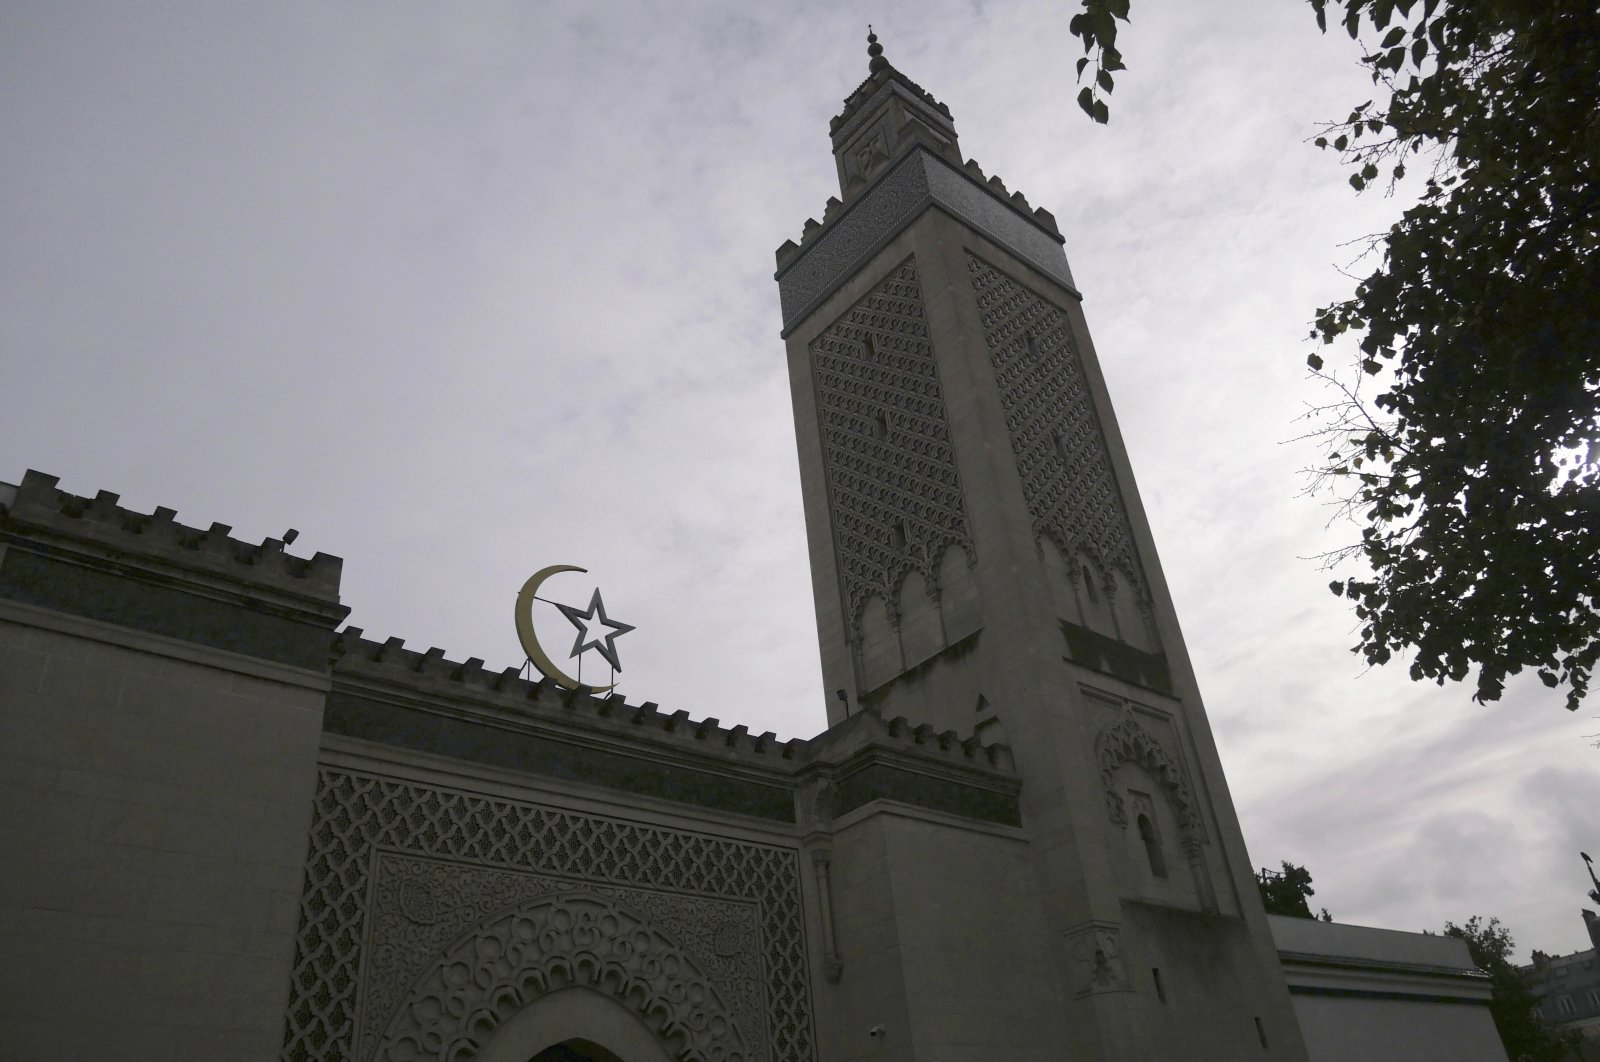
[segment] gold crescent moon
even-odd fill
[[[520,642],[529,659],[540,672],[564,688],[597,693],[612,689],[614,684],[605,686],[590,686],[570,677],[558,668],[545,652],[535,636],[532,620],[532,604],[538,588],[550,576],[565,571],[586,572],[585,568],[571,565],[557,564],[538,570],[524,583],[516,599],[515,622]]]

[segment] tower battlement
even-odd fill
[[[1040,227],[1060,242],[1064,241],[1053,213],[1042,207],[1033,207],[1021,191],[1010,192],[999,175],[987,175],[980,164],[974,159],[968,159],[960,169],[976,185],[1004,205]],[[822,222],[809,217],[803,225],[799,243],[787,239],[775,252],[778,276],[805,250],[815,242],[846,214],[849,207],[837,197],[830,197],[826,202]]]

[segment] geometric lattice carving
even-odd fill
[[[622,908],[680,949],[703,975],[712,979],[747,1048],[745,1056],[780,1062],[814,1062],[815,1051],[796,853],[782,848],[697,834],[325,766],[319,772],[282,1057],[287,1060],[374,1058],[378,1036],[365,1034],[360,1057],[355,1054],[357,1032],[383,1027],[415,983],[416,954],[437,955],[466,915],[476,927],[498,911],[508,916],[539,894],[580,892]],[[460,903],[412,873],[390,873],[393,857],[437,860],[430,873],[453,877],[448,862],[462,865],[453,878],[464,890]],[[742,1017],[748,999],[764,999],[755,1017]],[[412,959],[392,952],[412,933]],[[363,973],[371,974],[364,1005],[361,1000]],[[753,913],[742,923],[732,911],[741,907]],[[740,966],[740,951],[755,958]]]
[[[1143,601],[1144,591],[1129,524],[1111,468],[1105,441],[1089,395],[1085,374],[1064,313],[986,262],[969,254],[967,262],[983,323],[986,341],[1035,534],[1050,537],[1068,559],[1080,551],[1097,561],[1108,575],[1115,568],[1128,576],[1138,600]]]
[[[859,638],[861,611],[872,594],[881,594],[895,623],[898,584],[911,570],[921,572],[936,597],[939,559],[950,544],[959,544],[972,556],[972,543],[914,261],[910,258],[810,344],[833,526],[851,638]]]
[[[542,995],[576,985],[597,989],[631,1010],[659,1036],[676,1058],[701,1062],[746,1062],[753,1057],[717,986],[677,944],[621,905],[595,896],[559,894],[534,905],[489,916],[451,944],[417,982],[390,1023],[375,1057],[396,1062],[469,1059],[477,1053],[505,1020]]]
[[[1133,717],[1126,717],[1102,731],[1096,741],[1096,756],[1111,822],[1123,828],[1128,824],[1128,815],[1122,798],[1115,788],[1115,772],[1122,763],[1131,762],[1138,764],[1160,783],[1171,804],[1186,842],[1198,842],[1200,831],[1198,811],[1180,770],[1159,743]]]

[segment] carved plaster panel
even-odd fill
[[[1052,539],[1069,559],[1081,551],[1109,572],[1116,568],[1128,577],[1140,602],[1144,599],[1143,580],[1136,557],[1130,526],[1111,467],[1110,458],[1066,314],[990,264],[969,253],[967,263],[985,329],[985,336],[1035,534]]]
[[[1075,926],[1065,932],[1068,953],[1072,961],[1074,995],[1080,997],[1095,993],[1132,990],[1120,944],[1120,927],[1115,923],[1100,921],[1088,921]]]
[[[416,1045],[447,1034],[449,1022],[428,1030],[417,1016],[423,1012],[452,1013],[439,1002],[453,1000],[465,1014],[490,1005],[494,994],[483,986],[505,987],[518,1005],[529,1002],[520,978],[546,985],[556,976],[604,981],[600,974],[614,974],[625,984],[642,977],[651,984],[648,998],[661,1000],[676,1027],[695,1032],[696,1049],[704,1055],[733,1052],[750,1061],[764,1057],[762,1031],[758,911],[753,903],[657,891],[580,884],[566,879],[379,851],[374,853],[373,888],[357,1057],[367,1057],[383,1036],[377,1058],[402,1057],[401,1040]],[[656,984],[646,954],[696,970],[702,995],[720,1016],[716,1048],[707,1042],[710,1026],[669,1006],[675,990]],[[502,965],[470,980],[485,996],[475,1001],[458,991],[441,994],[441,964],[480,964],[491,951]],[[587,945],[567,930],[543,940],[548,923],[564,921],[569,926],[594,925]],[[461,956],[463,933],[475,958]],[[539,937],[539,948],[525,954],[527,941]],[[454,1034],[463,1040],[476,1032],[459,1028]]]
[[[842,580],[847,629],[853,641],[859,638],[862,609],[871,595],[882,595],[894,622],[900,581],[911,571],[921,572],[933,594],[938,592],[938,565],[948,545],[959,544],[972,556],[972,544],[944,403],[925,316],[915,260],[910,258],[810,344],[832,521]]]
[[[765,1056],[744,1030],[759,1027],[759,1015],[749,1006],[755,1025],[741,1027],[727,997],[728,987],[738,987],[750,1005],[759,996],[754,975],[732,984],[707,974],[702,956],[694,955],[636,912],[633,896],[624,891],[603,897],[582,892],[551,894],[477,921],[428,964],[389,1019],[372,1057],[399,1062],[469,1058],[492,1038],[498,1026],[541,995],[577,985],[606,993],[652,1028],[677,1059],[711,1062],[745,1062]]]
[[[906,159],[862,196],[841,219],[802,250],[802,254],[780,277],[780,301],[785,329],[797,322],[817,302],[862,266],[874,251],[929,201],[926,170]]]
[[[441,1031],[468,999],[433,991],[464,962],[472,980],[508,970],[479,962],[538,925],[538,934],[568,916],[594,928],[592,961],[579,972],[630,972],[648,998],[715,989],[715,1010],[738,1040],[684,1018],[673,1026],[688,1058],[715,1058],[712,1042],[768,1062],[814,1062],[815,1056],[797,853],[789,849],[653,826],[327,766],[319,771],[282,1059],[378,1058],[381,1038],[403,1032],[401,1010],[428,997],[438,1004]],[[652,980],[641,965],[606,966],[633,932],[641,933],[651,955],[669,956],[686,972],[672,987]],[[577,937],[569,936],[553,951],[521,951],[519,992],[568,975],[537,956],[576,963]],[[483,1003],[484,1007],[507,1006],[514,993]]]
[[[1160,742],[1139,724],[1131,714],[1102,730],[1096,742],[1096,756],[1110,820],[1117,826],[1125,827],[1130,819],[1124,801],[1115,784],[1115,775],[1118,767],[1127,762],[1135,763],[1144,768],[1161,786],[1164,794],[1171,804],[1185,841],[1198,841],[1200,834],[1199,813],[1181,767]]]

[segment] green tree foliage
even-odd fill
[[[1280,871],[1276,872],[1263,868],[1257,876],[1258,886],[1266,913],[1311,919],[1315,917],[1322,921],[1333,921],[1325,907],[1314,917],[1306,899],[1316,894],[1311,885],[1313,879],[1306,868],[1282,861]]]
[[[1368,576],[1337,579],[1329,589],[1351,601],[1361,625],[1358,652],[1375,665],[1407,653],[1412,679],[1463,680],[1475,672],[1477,701],[1498,700],[1508,677],[1530,668],[1551,688],[1564,686],[1569,710],[1585,697],[1600,648],[1600,219],[1600,5],[1584,0],[1310,0],[1324,31],[1330,7],[1363,53],[1378,92],[1315,140],[1349,165],[1354,189],[1420,178],[1420,197],[1371,248],[1374,267],[1349,298],[1318,310],[1311,336],[1325,344],[1354,342],[1354,365],[1342,372],[1327,369],[1318,353],[1307,360],[1336,397],[1314,410],[1312,436],[1327,444],[1327,462],[1313,470],[1313,489],[1329,489],[1361,526],[1360,542],[1329,557],[1330,564],[1361,561]],[[1112,71],[1124,69],[1115,45],[1117,20],[1127,18],[1127,0],[1086,0],[1070,26],[1087,52],[1078,72],[1095,69],[1078,102],[1096,121],[1105,122]]]
[[[1545,1024],[1538,1012],[1536,998],[1524,976],[1510,960],[1514,940],[1495,917],[1486,922],[1474,915],[1462,926],[1446,921],[1444,935],[1465,939],[1474,964],[1490,976],[1492,991],[1490,1006],[1492,1016],[1509,1058],[1517,1062],[1561,1062],[1571,1057],[1570,1050],[1576,1036],[1556,1030]]]

